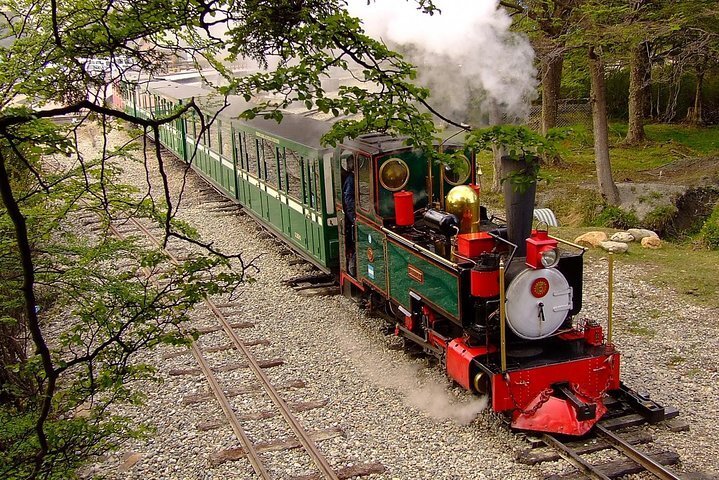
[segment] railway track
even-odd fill
[[[206,379],[213,397],[219,403],[226,420],[240,444],[239,448],[232,448],[220,451],[210,458],[210,464],[216,464],[246,458],[257,476],[262,479],[287,478],[284,474],[273,472],[263,459],[263,453],[302,449],[315,467],[316,472],[296,477],[296,479],[339,479],[363,476],[382,472],[386,469],[378,463],[365,463],[335,470],[317,445],[317,441],[334,437],[343,434],[339,428],[308,431],[293,413],[323,406],[327,402],[306,402],[302,404],[288,404],[263,369],[282,364],[282,360],[262,362],[256,359],[249,347],[256,344],[270,344],[266,341],[244,342],[235,331],[235,327],[251,327],[251,324],[232,324],[223,311],[222,307],[206,296],[204,302],[205,308],[220,326],[206,328],[199,333],[223,332],[230,343],[226,347],[203,349],[200,342],[193,340],[190,349],[200,371]],[[215,372],[244,367],[251,371],[258,386],[244,389],[248,391],[261,392],[269,398],[274,406],[275,412],[255,414],[238,414],[228,398],[233,389],[223,386]],[[243,421],[277,417],[281,417],[294,438],[286,438],[272,442],[254,442],[243,426]],[[122,228],[111,223],[110,230],[119,238],[125,238],[129,235],[139,235],[166,253],[170,262],[176,265],[182,260],[162,244],[151,231],[136,219],[130,217],[125,219]],[[206,352],[230,349],[238,352],[244,361],[241,365],[235,364],[223,367],[213,367],[207,357]],[[196,368],[189,370],[170,372],[177,375],[195,373]],[[300,382],[290,382],[289,388],[305,386]],[[146,276],[156,283],[150,271],[145,271]],[[211,424],[207,430],[217,427]]]
[[[641,427],[650,423],[665,427],[675,432],[687,430],[689,425],[676,419],[679,412],[670,407],[658,412],[654,403],[647,399],[638,398],[645,405],[631,405],[621,396],[605,399],[609,411],[605,418],[596,425],[588,435],[579,439],[548,434],[527,437],[530,447],[518,455],[519,462],[531,465],[539,465],[544,463],[564,460],[571,465],[572,469],[563,473],[546,475],[545,479],[558,480],[585,478],[601,480],[609,480],[632,474],[639,474],[664,480],[684,479],[669,467],[679,462],[680,458],[676,452],[664,450],[651,445],[653,438],[651,434]]]

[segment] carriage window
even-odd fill
[[[313,205],[314,189],[313,185],[313,181],[311,173],[311,160],[307,159],[304,159],[303,180],[305,197],[303,202],[311,207]]]
[[[318,210],[322,210],[322,193],[320,175],[320,171],[319,162],[316,160],[313,164],[314,174],[315,182],[314,180],[315,200],[315,206]]]
[[[255,137],[248,134],[245,142],[247,157],[247,170],[254,175],[258,176],[257,142]]]
[[[221,144],[222,142],[221,153],[227,158],[232,160],[232,137],[231,126],[228,121],[223,121],[221,127]]]
[[[285,161],[286,169],[287,193],[300,200],[302,192],[301,193],[302,164],[300,156],[290,150],[286,150]]]
[[[265,174],[267,182],[273,186],[278,186],[277,163],[277,157],[275,144],[266,140],[262,140],[261,145],[265,167]]]
[[[205,116],[205,127],[203,143],[209,148],[212,144],[211,140],[212,134],[212,126],[210,122],[211,121],[209,116]]]
[[[462,154],[453,156],[454,164],[445,164],[443,167],[444,177],[447,183],[451,185],[457,185],[464,184],[469,177],[471,170],[471,166],[467,157]]]
[[[243,154],[245,150],[242,143],[243,139],[243,132],[234,132],[235,138],[234,144],[235,152],[235,156],[238,168],[245,169],[245,160]]]
[[[356,179],[358,187],[358,205],[361,210],[368,212],[371,210],[372,200],[370,193],[371,171],[371,159],[362,155],[358,155],[357,158],[356,172],[357,177]]]
[[[285,171],[285,147],[281,147],[277,146],[275,150],[277,158],[278,172],[278,186],[281,190],[285,190],[286,186]]]

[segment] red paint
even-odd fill
[[[575,393],[584,403],[594,403],[596,407],[596,414],[593,419],[578,421],[576,414],[576,410],[567,400],[551,396],[531,415],[515,412],[511,427],[524,430],[540,431],[570,435],[581,436],[588,432],[599,419],[608,411],[599,398],[595,401],[580,394]],[[539,403],[543,401],[541,393],[528,406],[530,411]]]
[[[595,325],[589,325],[585,327],[584,332],[584,338],[587,343],[594,346],[599,346],[603,345],[603,330],[601,326],[597,324]]]
[[[571,385],[580,385],[582,389],[582,394],[594,398],[598,398],[609,389],[619,388],[620,356],[612,347],[605,347],[604,353],[594,357],[574,360],[522,370],[508,372],[504,375],[499,373],[492,376],[492,409],[498,412],[520,409],[528,410],[531,402],[543,391],[558,383],[567,383]]]
[[[558,242],[559,241],[549,238],[547,230],[533,230],[531,236],[526,241],[526,264],[530,267],[536,269],[544,268],[541,262],[541,253],[547,250],[557,248]]]
[[[548,293],[549,289],[549,281],[545,278],[541,277],[536,279],[532,282],[530,290],[532,295],[536,298],[542,298]]]
[[[404,318],[404,325],[407,330],[412,331],[414,330],[414,320],[412,316],[408,315],[407,314]]]
[[[395,221],[398,226],[409,226],[414,224],[414,213],[413,192],[402,191],[394,193],[395,211]]]
[[[428,333],[428,340],[427,338],[428,343],[438,348],[447,349],[448,339],[439,334],[433,330],[428,330],[427,335]]]
[[[447,374],[460,385],[466,389],[471,391],[470,365],[473,359],[478,356],[493,352],[497,349],[493,346],[488,347],[484,346],[479,346],[471,347],[466,344],[463,338],[454,338],[447,344],[446,361]]]
[[[478,270],[472,270],[470,273],[470,292],[472,296],[485,298],[492,297],[499,295],[499,271],[497,270],[484,271]]]
[[[585,338],[584,337],[584,335],[583,331],[581,331],[574,329],[572,329],[568,331],[560,334],[559,336],[562,340],[569,341],[574,341]]]
[[[479,256],[483,253],[492,251],[495,245],[495,241],[492,236],[485,232],[479,232],[475,233],[471,233],[459,234],[457,237],[457,246],[459,255],[470,258]]]

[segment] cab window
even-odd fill
[[[371,166],[371,161],[369,157],[362,155],[358,155],[356,163],[356,179],[358,191],[358,207],[365,212],[370,213],[372,202],[370,186],[372,173]]]

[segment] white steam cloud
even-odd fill
[[[488,397],[476,397],[470,394],[463,395],[461,399],[450,392],[448,382],[434,380],[430,377],[425,378],[420,382],[420,366],[391,362],[389,357],[363,337],[364,333],[353,333],[351,341],[348,337],[348,331],[353,329],[345,323],[342,329],[334,332],[339,346],[346,356],[354,362],[364,377],[378,386],[400,392],[407,405],[418,409],[428,416],[439,421],[451,420],[461,425],[469,425],[488,405]]]
[[[430,15],[421,13],[413,0],[381,0],[367,4],[367,0],[349,0],[348,12],[362,19],[365,30],[371,36],[402,52],[408,60],[418,66],[419,83],[430,88],[432,94],[431,103],[441,112],[472,123],[486,123],[493,107],[508,121],[524,119],[528,116],[530,101],[536,97],[536,70],[533,65],[534,53],[526,37],[509,30],[511,19],[498,5],[498,0],[435,0],[435,4],[441,9],[441,14]]]

